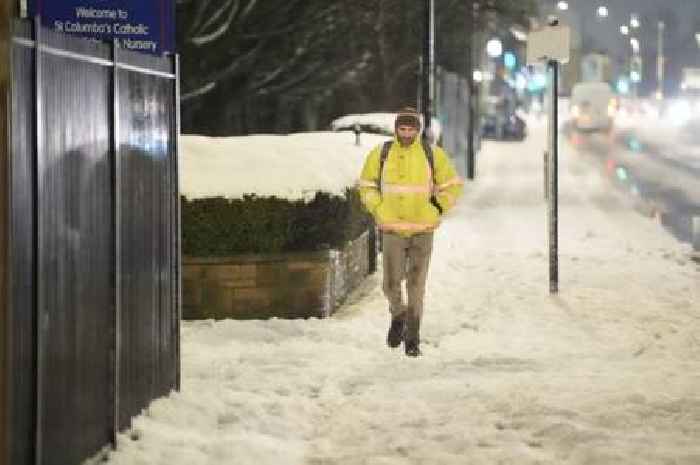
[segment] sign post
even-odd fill
[[[550,77],[550,96],[548,134],[548,156],[547,171],[548,193],[547,198],[548,204],[549,264],[549,286],[550,294],[558,293],[559,276],[558,257],[558,123],[558,86],[559,64],[555,59],[547,62],[548,73]]]
[[[529,64],[546,63],[547,69],[550,79],[548,131],[548,147],[545,153],[545,196],[547,203],[549,258],[549,294],[557,294],[559,287],[558,238],[558,97],[559,69],[560,63],[565,63],[569,61],[570,42],[570,32],[568,27],[557,26],[558,20],[552,19],[548,27],[530,34],[527,49],[527,60]]]

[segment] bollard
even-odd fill
[[[360,140],[361,128],[359,124],[357,123],[356,122],[353,126],[353,131],[355,135],[355,144],[356,146],[360,146]]]

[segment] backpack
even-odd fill
[[[433,178],[433,185],[437,184],[435,180],[434,160],[432,148],[425,138],[421,138],[421,143],[429,165]],[[381,178],[384,165],[392,145],[394,141],[390,140],[384,143],[381,150],[380,155],[379,180],[379,186],[381,186]],[[431,194],[430,202],[438,209],[439,215],[443,213],[442,207],[439,204],[434,194]]]

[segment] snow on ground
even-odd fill
[[[389,318],[377,275],[370,278],[335,316],[326,320],[205,321],[182,324],[182,391],[156,401],[133,424],[133,431],[121,436],[107,463],[117,465],[246,464],[263,465],[442,464],[639,465],[700,464],[700,328],[698,271],[683,248],[654,222],[631,211],[584,160],[565,147],[561,148],[560,295],[548,295],[545,205],[542,200],[542,150],[545,130],[535,126],[525,144],[486,142],[479,159],[478,181],[467,184],[464,198],[437,234],[427,293],[421,358],[412,359],[384,345]]]

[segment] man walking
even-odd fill
[[[366,208],[373,216],[382,233],[383,253],[383,290],[389,302],[391,321],[386,343],[393,348],[398,347],[403,340],[406,355],[414,357],[420,355],[420,326],[423,310],[423,300],[433,241],[433,231],[438,227],[442,215],[452,208],[462,192],[463,184],[446,153],[439,147],[430,145],[426,140],[419,137],[421,126],[419,115],[414,108],[406,107],[398,113],[395,122],[395,139],[377,147],[367,155],[360,179],[361,200]],[[407,301],[404,305],[402,294],[402,281],[406,278]]]

